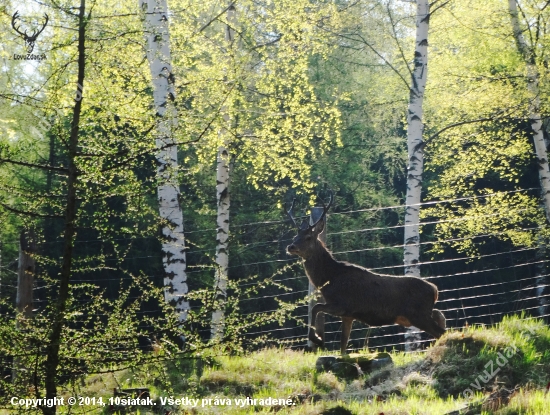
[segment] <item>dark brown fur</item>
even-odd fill
[[[441,312],[433,308],[438,296],[438,291],[435,285],[419,278],[411,276],[400,277],[376,274],[360,266],[336,260],[324,245],[318,238],[324,227],[324,218],[313,226],[302,226],[291,244],[287,249],[289,254],[301,256],[304,260],[304,266],[308,277],[312,284],[321,291],[325,300],[325,304],[316,304],[312,310],[312,326],[314,327],[317,314],[322,312],[342,318],[343,327],[341,341],[341,351],[344,355],[349,337],[353,320],[358,320],[371,326],[389,325],[395,323],[407,327],[412,325],[438,338],[445,333],[445,318]],[[322,347],[324,341],[316,334],[314,329],[310,327],[309,340]]]

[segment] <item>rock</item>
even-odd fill
[[[391,364],[392,364],[392,362],[391,357],[383,357],[385,358],[373,359],[371,362],[370,370],[375,370]]]
[[[341,356],[320,356],[316,362],[316,371],[331,371],[338,376],[356,378],[371,371],[379,369],[382,367],[392,364],[391,356],[387,353],[381,352],[382,353],[362,354],[357,354],[359,353]]]
[[[331,370],[332,367],[337,360],[336,356],[321,356],[317,359],[316,364],[316,369],[318,372],[327,371]]]

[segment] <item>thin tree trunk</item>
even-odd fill
[[[156,143],[158,149],[157,158],[159,183],[158,187],[159,213],[164,222],[162,247],[165,276],[164,282],[165,288],[165,300],[175,306],[178,317],[181,322],[186,320],[189,309],[189,304],[185,299],[188,291],[186,269],[186,260],[182,211],[180,204],[180,194],[177,176],[178,167],[177,152],[177,144],[173,137],[173,129],[176,124],[177,114],[173,104],[175,97],[174,77],[171,64],[167,0],[139,0],[139,5],[145,13],[145,31],[147,42],[147,56],[150,66],[154,91],[153,90],[155,108],[159,119]]]
[[[231,156],[228,149],[229,139],[229,131],[231,119],[228,108],[224,105],[221,110],[224,125],[219,133],[222,144],[218,150],[217,161],[216,186],[218,211],[217,212],[217,233],[216,260],[217,268],[214,288],[216,292],[216,298],[221,301],[220,307],[212,312],[211,338],[220,340],[222,336],[224,328],[224,318],[223,303],[227,297],[228,260],[229,262],[228,251],[229,225],[230,205],[230,191],[229,191],[231,168]],[[231,4],[227,11],[227,20],[228,24],[225,30],[225,39],[229,49],[233,46],[235,32],[232,27],[235,22],[235,7]]]
[[[33,288],[36,262],[34,256],[37,250],[35,233],[32,231],[22,230],[20,236],[20,242],[18,262],[18,273],[16,303],[16,308],[19,315],[16,324],[18,330],[26,330],[26,324],[25,320],[31,320],[33,313]],[[12,382],[16,382],[19,377],[23,382],[27,384],[31,381],[29,375],[30,371],[28,367],[22,367],[20,359],[16,357],[13,363],[14,368],[12,372]]]
[[[420,277],[420,268],[418,264],[420,259],[420,234],[419,229],[420,217],[419,217],[421,198],[424,155],[423,154],[423,101],[427,78],[427,55],[429,20],[429,2],[425,0],[417,0],[416,29],[415,51],[407,119],[408,125],[407,133],[408,155],[409,162],[407,170],[407,186],[404,235],[404,255],[405,273]],[[419,331],[414,327],[410,327],[405,335],[407,349],[411,349],[410,345],[415,341],[418,336],[415,332]]]
[[[536,63],[535,45],[529,47],[522,32],[519,20],[517,2],[516,0],[509,0],[508,3],[512,25],[514,38],[519,52],[522,56],[526,64],[527,70],[527,87],[530,94],[529,113],[529,118],[531,125],[536,156],[537,157],[539,177],[541,188],[541,199],[546,215],[547,221],[550,222],[550,173],[547,153],[540,110],[539,72]],[[543,274],[537,278],[537,284],[536,291],[539,298],[539,314],[544,315],[546,311],[546,302],[543,294],[545,285],[545,278]],[[546,256],[538,252],[541,257]]]
[[[46,393],[46,399],[53,399],[57,394],[57,376],[62,330],[65,324],[65,314],[69,293],[69,285],[72,268],[73,250],[77,210],[76,186],[79,176],[75,161],[78,148],[79,128],[85,72],[86,53],[85,39],[87,19],[85,15],[85,0],[81,0],[79,11],[78,43],[77,94],[73,111],[73,116],[68,144],[68,163],[67,196],[66,203],[62,263],[57,300],[55,306],[51,330],[47,339],[44,381]],[[56,413],[56,406],[49,407],[41,406],[40,408],[45,415],[52,415]]]
[[[23,230],[20,235],[20,244],[18,264],[18,279],[17,286],[16,307],[18,312],[27,319],[32,317],[33,290],[35,267],[35,259],[32,255],[36,253],[36,238],[34,232]]]

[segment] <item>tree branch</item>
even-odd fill
[[[434,13],[439,9],[443,7],[452,1],[453,0],[448,0],[445,2],[439,5],[439,6],[432,10],[432,6],[438,3],[439,0],[436,0],[430,4],[430,17]]]
[[[66,174],[68,173],[68,169],[46,165],[43,165],[25,162],[13,160],[2,158],[0,158],[0,163],[8,163],[32,168],[36,168],[45,170],[50,171],[55,171]]]
[[[483,118],[478,118],[480,119],[462,121],[452,124],[449,125],[443,128],[436,133],[430,136],[426,141],[427,142],[437,137],[444,132],[450,129],[463,125],[486,122],[494,121],[496,117],[487,117]]]
[[[408,82],[396,68],[385,58],[369,43],[359,34],[354,34],[360,38],[359,40],[352,37],[341,34],[336,34],[336,35],[345,39],[350,40],[356,42],[361,42],[369,48],[393,70],[405,84],[407,87],[407,89],[410,89],[410,86]],[[408,69],[408,64],[407,67]]]
[[[9,211],[16,214],[40,218],[49,218],[58,219],[63,217],[64,216],[56,215],[49,215],[41,214],[34,212],[25,211],[14,208],[4,203],[0,202],[0,206]]]
[[[200,28],[198,32],[199,33],[203,31],[207,28],[215,21],[221,16],[225,13],[232,7],[235,5],[236,1],[233,1],[217,15],[213,18],[207,23]]]

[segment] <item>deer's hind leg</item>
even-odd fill
[[[342,322],[341,343],[341,354],[344,355],[346,354],[347,343],[348,343],[354,319],[349,317],[342,317]]]
[[[432,314],[432,319],[443,329],[447,328],[446,327],[446,320],[444,316],[441,311],[437,310],[438,309],[433,309]]]
[[[440,322],[436,320],[430,315],[422,318],[411,320],[412,325],[424,331],[429,334],[438,339],[445,333],[445,329],[440,326]]]

